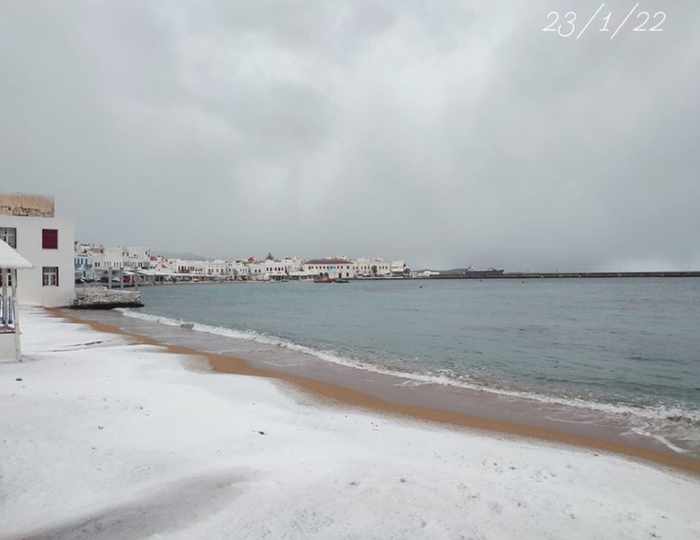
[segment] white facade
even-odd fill
[[[281,261],[285,268],[288,273],[297,273],[302,271],[303,267],[303,260],[299,257],[284,257]]]
[[[150,264],[151,268],[152,269],[159,273],[164,273],[175,274],[177,271],[177,261],[175,260],[160,256],[155,256]]]
[[[264,272],[264,279],[268,280],[271,279],[285,279],[289,277],[290,269],[295,265],[290,261],[267,259],[259,264],[262,268]]]
[[[391,274],[395,276],[404,276],[408,272],[408,268],[404,260],[398,260],[396,261],[392,261],[391,266]]]
[[[75,264],[76,272],[89,266],[96,278],[104,277],[109,270],[120,271],[127,269],[133,270],[146,269],[151,268],[151,259],[150,250],[146,248],[122,247],[106,247],[87,244],[78,244],[76,247]]]
[[[226,264],[227,273],[230,277],[238,279],[247,279],[248,275],[248,269],[246,265],[243,261],[233,260],[228,260]]]
[[[177,273],[182,274],[186,274],[196,276],[200,276],[206,275],[207,261],[200,260],[196,260],[176,259],[175,264]]]
[[[215,260],[213,261],[207,261],[205,271],[208,276],[221,277],[227,277],[227,265],[226,261],[222,260]]]
[[[364,277],[388,276],[392,273],[391,264],[380,258],[360,258],[354,261],[354,268],[356,275]]]
[[[151,257],[151,249],[140,247],[124,247],[122,250],[122,256],[126,267],[133,269],[146,269],[150,267]]]
[[[260,261],[256,262],[247,262],[248,274],[248,278],[252,280],[261,281],[266,281],[270,279],[266,269],[266,261]]]
[[[75,297],[74,240],[74,227],[60,218],[50,217],[38,217],[16,216],[0,214],[0,236],[14,230],[14,239],[16,251],[32,263],[33,268],[19,270],[18,281],[18,302],[27,305],[38,305],[46,307],[55,307],[71,305]],[[43,241],[45,235],[44,231],[56,231],[57,239],[56,248],[45,248]]]
[[[330,279],[347,278],[353,278],[356,276],[354,263],[350,260],[337,258],[331,258],[327,259],[314,259],[307,261],[303,264],[303,273],[312,276],[322,276]]]
[[[104,272],[111,270],[122,270],[125,266],[124,254],[122,248],[101,248],[93,253],[93,260],[94,268],[98,274]]]

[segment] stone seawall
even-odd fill
[[[143,307],[142,294],[137,291],[127,291],[120,289],[109,289],[105,287],[82,287],[76,289],[76,298],[72,307],[78,309],[111,309],[121,307]]]

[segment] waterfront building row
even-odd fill
[[[105,247],[101,245],[75,243],[75,282],[107,281],[110,275],[119,275],[129,283],[134,280],[147,281],[220,280],[248,280],[259,281],[313,279],[321,277],[345,279],[395,276],[408,277],[408,268],[404,261],[386,261],[380,258],[361,258],[354,260],[342,257],[335,257],[305,260],[300,257],[275,258],[270,255],[261,261],[255,258],[222,260],[197,260],[165,257],[152,254],[150,249],[139,247]]]
[[[112,247],[91,243],[75,242],[73,225],[55,215],[54,198],[34,195],[0,194],[0,239],[33,264],[32,268],[21,270],[19,276],[18,301],[25,304],[43,305],[48,307],[71,305],[75,296],[75,283],[103,282],[125,284],[137,284],[145,282],[211,280],[253,280],[258,281],[327,278],[361,278],[397,276],[408,277],[409,271],[404,261],[386,261],[380,258],[358,258],[334,257],[306,260],[300,257],[275,258],[270,254],[264,258],[197,260],[161,256],[144,247]]]

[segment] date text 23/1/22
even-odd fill
[[[605,6],[603,2],[591,16],[579,19],[577,11],[571,11],[561,14],[557,11],[550,11],[546,16],[547,23],[541,30],[545,32],[552,32],[563,38],[573,37],[577,40],[581,38],[588,29],[602,33],[609,33],[611,41],[629,23],[631,30],[635,32],[663,32],[667,16],[665,11],[654,11],[640,10],[638,2],[626,13],[619,15],[610,10],[605,10]]]

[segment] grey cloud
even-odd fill
[[[644,265],[684,268],[700,265],[700,251],[694,233],[700,229],[698,170],[700,63],[700,10],[694,2],[661,2],[651,7],[669,12],[665,32],[658,34],[623,32],[613,41],[593,32],[576,41],[539,32],[550,9],[576,9],[582,18],[599,7],[597,2],[287,2],[137,2],[11,3],[0,23],[0,63],[7,82],[0,87],[2,114],[0,169],[3,190],[54,193],[63,212],[74,217],[80,238],[216,255],[286,254],[377,254],[406,258],[415,266],[497,265],[512,269],[603,269]],[[608,2],[617,15],[630,8],[631,2]]]

